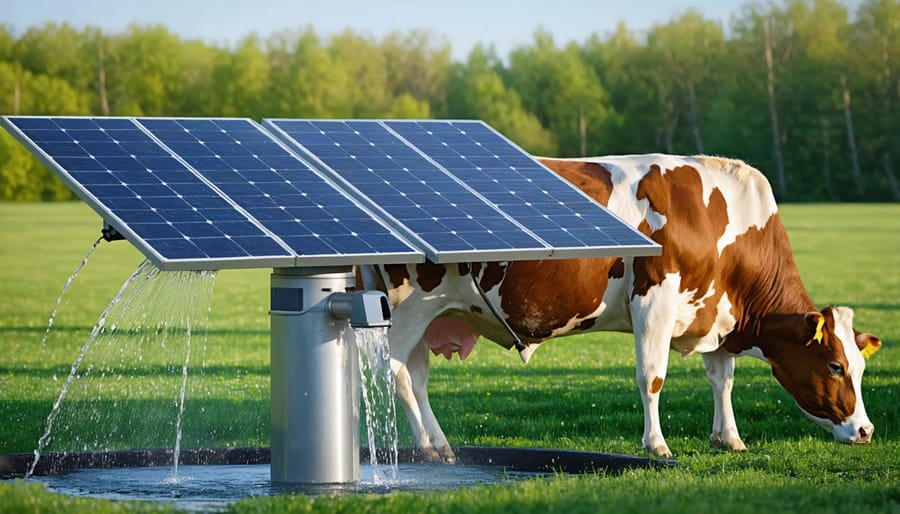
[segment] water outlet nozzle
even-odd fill
[[[119,232],[110,224],[104,221],[101,231],[102,236],[104,240],[108,241],[125,240],[125,237]]]
[[[387,296],[384,292],[372,290],[341,293],[334,293],[329,296],[326,302],[326,311],[333,320],[349,320],[351,327],[358,328],[390,327],[392,323],[390,304]]]

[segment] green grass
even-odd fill
[[[856,310],[855,326],[883,338],[883,349],[870,360],[863,385],[867,410],[876,428],[873,444],[855,447],[834,445],[830,435],[807,420],[760,361],[738,359],[734,400],[739,429],[750,451],[738,454],[710,450],[707,441],[713,412],[701,358],[672,355],[661,407],[663,430],[679,464],[672,470],[632,470],[618,476],[556,477],[500,486],[455,491],[309,499],[301,496],[247,499],[232,506],[234,512],[494,512],[509,509],[524,512],[790,512],[900,511],[900,322],[900,205],[786,205],[781,210],[805,284],[818,305],[849,305]],[[49,315],[65,281],[99,234],[99,219],[82,204],[0,204],[0,295],[0,454],[34,450],[53,401],[99,313],[143,258],[126,242],[102,243],[72,285],[45,346],[40,346]],[[565,448],[641,455],[641,401],[633,381],[633,346],[629,334],[597,334],[560,339],[542,347],[527,367],[514,354],[490,343],[479,344],[465,363],[432,358],[431,399],[452,444]],[[193,379],[187,403],[184,447],[268,445],[268,270],[222,271],[216,280],[206,352],[191,359],[204,364]],[[180,363],[158,356],[132,369],[113,409],[107,404],[91,407],[85,398],[83,410],[117,411],[146,420],[156,408],[160,430],[119,439],[119,447],[173,446],[171,399],[128,391],[163,382],[167,391],[179,383]],[[0,503],[4,512],[103,512],[167,510],[167,505],[141,502],[135,504],[70,498],[46,492],[33,483],[0,482]],[[95,418],[73,419],[72,433],[102,431]],[[408,431],[401,432],[401,444],[410,445]]]

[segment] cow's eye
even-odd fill
[[[836,361],[831,361],[829,364],[829,369],[833,375],[841,376],[844,374],[844,370],[841,364]]]

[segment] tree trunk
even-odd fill
[[[896,201],[900,200],[900,189],[893,171],[891,155],[891,149],[894,148],[895,135],[891,129],[891,97],[890,93],[891,83],[891,73],[888,49],[888,40],[886,35],[882,36],[882,76],[883,86],[882,119],[885,142],[885,149],[883,155],[883,166],[891,191],[893,200]],[[900,93],[900,81],[898,81],[898,93]]]
[[[21,108],[21,78],[22,72],[20,64],[16,64],[13,69],[14,73],[13,95],[12,102],[12,114],[16,115],[20,114]]]
[[[883,164],[885,172],[887,176],[892,195],[894,201],[900,201],[900,186],[893,171],[890,152],[886,151],[883,156]]]
[[[21,93],[20,80],[17,74],[15,81],[13,95],[13,114],[17,116],[20,112],[21,97]]]
[[[764,24],[764,49],[767,71],[767,83],[768,103],[772,133],[773,147],[773,151],[776,163],[777,181],[779,192],[782,199],[787,198],[788,193],[786,184],[781,145],[778,126],[776,105],[775,100],[775,79],[773,66],[772,49],[769,25],[768,20]]]
[[[105,63],[102,41],[99,46],[98,84],[100,103],[102,116],[110,116],[110,110],[108,101],[106,84]]]
[[[581,149],[581,156],[583,157],[587,156],[587,121],[584,114],[584,108],[581,106],[579,114],[579,127],[581,142],[580,151]]]
[[[704,153],[702,138],[699,125],[699,118],[697,102],[693,80],[688,80],[689,104],[689,111],[688,116],[697,151],[700,155]]]
[[[823,151],[823,162],[822,166],[823,170],[823,178],[825,187],[826,197],[827,200],[833,200],[834,196],[831,182],[830,163],[829,134],[829,126],[827,118],[821,118],[822,131]]]
[[[673,154],[674,152],[673,135],[675,122],[672,120],[672,116],[671,114],[673,110],[669,102],[666,109],[664,109],[663,118],[663,133],[665,149],[668,154]]]
[[[852,118],[850,92],[847,84],[846,77],[842,75],[840,79],[843,92],[843,98],[844,114],[847,132],[848,142],[851,154],[851,158],[852,170],[857,194],[861,197],[863,194],[863,186],[861,172],[856,144]]]

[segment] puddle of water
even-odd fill
[[[72,496],[91,497],[115,500],[142,500],[174,502],[179,509],[208,512],[223,509],[232,503],[246,497],[296,493],[318,496],[345,493],[385,493],[397,491],[415,491],[438,490],[513,482],[545,475],[540,473],[505,470],[501,467],[433,464],[398,464],[398,478],[387,480],[375,478],[372,465],[362,464],[360,469],[361,481],[355,484],[291,485],[271,483],[269,465],[181,465],[177,479],[172,476],[172,467],[157,467],[82,469],[59,475],[32,477],[31,481],[43,483],[51,490]]]

